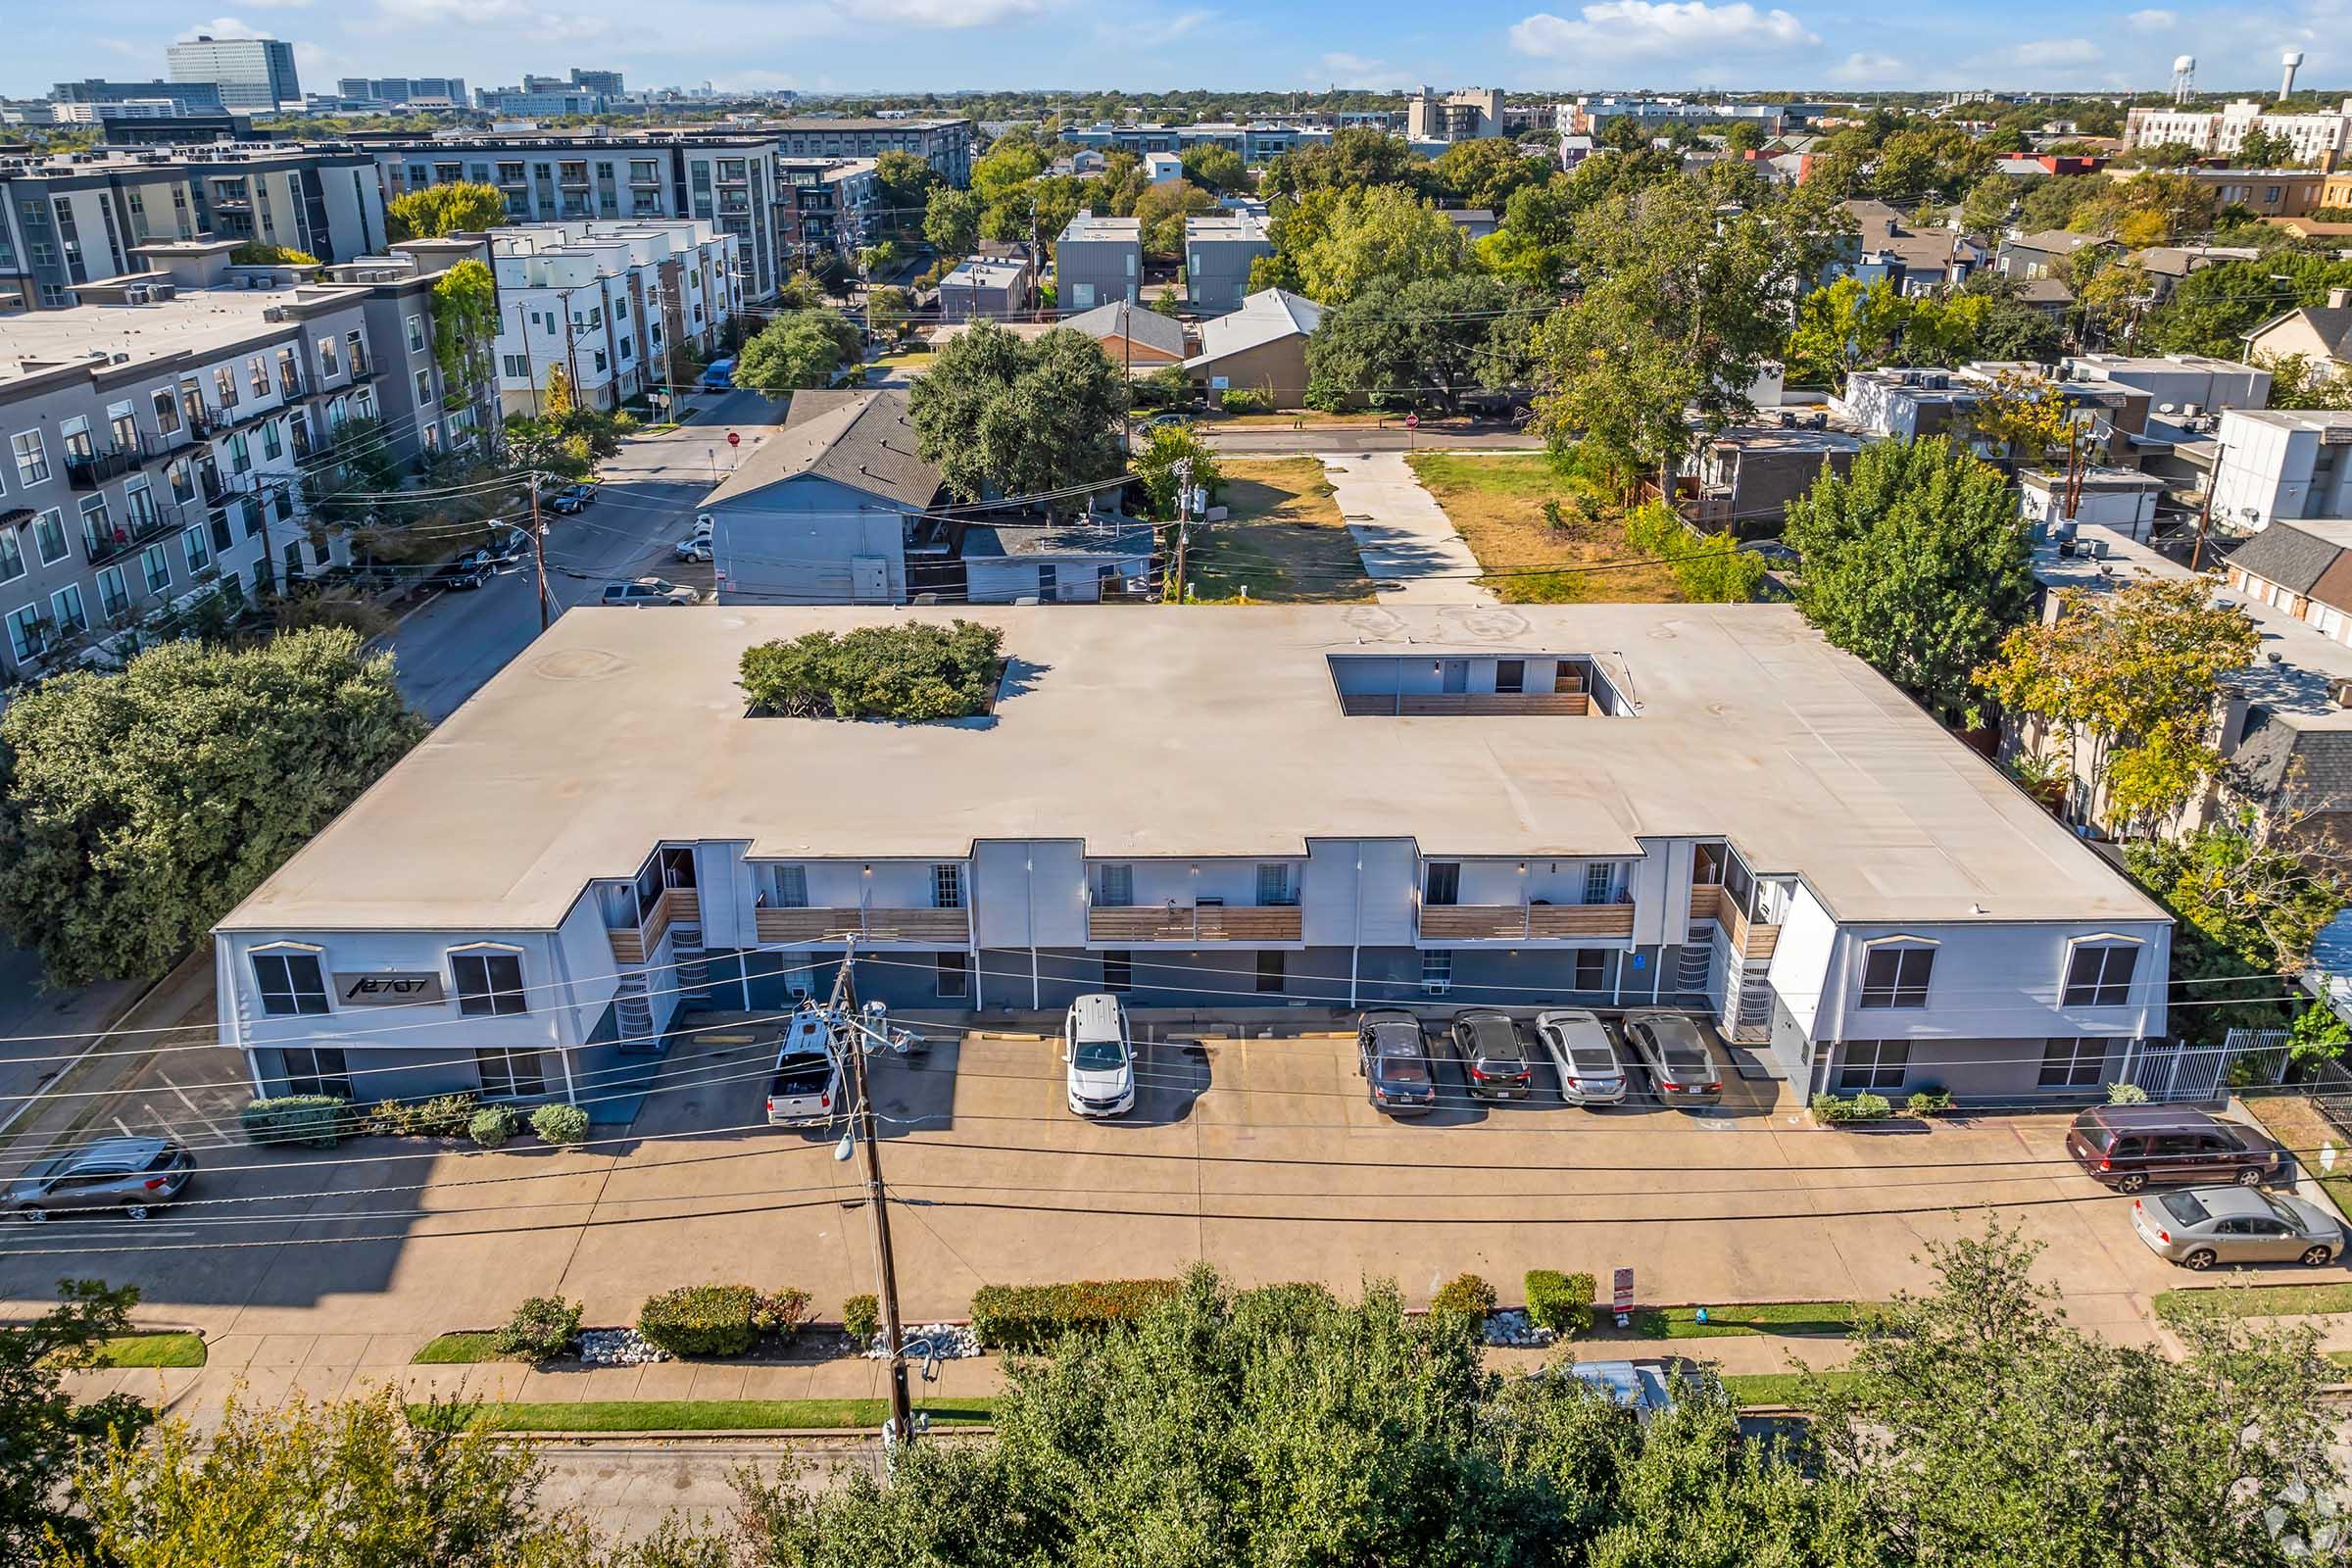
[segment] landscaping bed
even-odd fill
[[[1803,1301],[1698,1306],[1640,1307],[1633,1312],[1630,1334],[1636,1338],[1672,1340],[1769,1335],[1784,1336],[1843,1337],[1851,1333],[1862,1316],[1871,1309],[1866,1304],[1847,1301]],[[1697,1319],[1703,1310],[1706,1321]]]
[[[208,1362],[204,1337],[193,1331],[155,1331],[117,1336],[100,1343],[93,1365],[102,1368],[200,1368]]]
[[[2204,1313],[2234,1317],[2266,1317],[2352,1312],[2352,1283],[2313,1283],[2309,1284],[2255,1285],[2175,1289],[2157,1293],[2152,1301],[2157,1316],[2165,1322],[2178,1324]]]

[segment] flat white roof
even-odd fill
[[[129,365],[185,354],[208,354],[257,337],[299,329],[299,320],[270,321],[265,314],[275,307],[327,303],[362,304],[368,296],[364,286],[310,283],[267,288],[227,286],[180,289],[172,297],[141,304],[95,303],[0,316],[0,390],[24,372],[24,364],[34,361],[41,370],[69,362],[93,361],[99,353],[125,356]]]
[[[1833,649],[1785,605],[1563,607],[1053,607],[971,609],[961,614],[1002,628],[1015,674],[991,719],[913,725],[746,717],[739,656],[755,642],[892,621],[956,619],[952,610],[730,607],[675,612],[573,609],[221,923],[242,930],[554,928],[591,879],[632,876],[660,840],[745,841],[753,858],[961,858],[978,839],[1082,839],[1089,855],[1130,858],[1299,856],[1310,838],[1411,837],[1430,855],[1632,856],[1642,835],[1729,836],[1759,873],[1800,873],[1841,920],[2162,919],[2155,905],[1861,662]],[[1587,653],[1642,707],[1638,716],[1344,717],[1328,656],[1476,657]]]

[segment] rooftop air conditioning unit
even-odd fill
[[[2352,678],[2338,678],[2331,683],[2330,696],[2335,705],[2340,708],[2352,708]]]
[[[2201,413],[2199,405],[2192,403],[2182,405],[2182,416],[2193,418]]]

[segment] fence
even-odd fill
[[[2229,1087],[2272,1086],[2283,1081],[2291,1049],[2287,1031],[2231,1029],[2221,1046],[2191,1046],[2177,1040],[2149,1040],[2129,1054],[2121,1078],[2139,1087],[2151,1102],[2210,1102],[2223,1099]],[[2345,1113],[2352,1116],[2352,1100],[2346,1100]],[[2348,1075],[2347,1089],[2352,1091],[2352,1075]]]

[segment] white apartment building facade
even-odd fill
[[[560,367],[583,406],[610,411],[671,379],[671,351],[690,347],[708,358],[719,348],[726,325],[742,308],[738,237],[698,220],[535,223],[500,228],[490,236],[502,306],[495,349],[501,414],[536,416],[541,410],[551,371]]]
[[[572,612],[218,927],[220,1037],[247,1057],[257,1091],[408,1095],[475,1087],[498,1097],[587,1100],[696,1006],[780,1011],[823,990],[853,938],[861,996],[980,1016],[1055,1010],[1086,991],[1189,1008],[1679,1006],[1706,1016],[1797,1092],[1946,1088],[1965,1100],[2004,1103],[2093,1098],[2166,1023],[2169,917],[1999,773],[1783,605],[1517,608],[1232,607],[1165,620],[1089,605],[969,611],[1004,631],[1007,677],[985,718],[901,726],[748,715],[735,680],[753,643],[951,613],[917,609],[736,607],[723,616]],[[520,814],[470,810],[488,780],[576,808]]]
[[[2346,99],[2337,110],[2318,113],[2278,115],[2266,114],[2261,100],[2235,100],[2217,112],[2174,108],[2132,108],[2128,115],[2126,145],[2134,148],[2180,143],[2195,148],[2201,156],[2234,157],[2247,134],[2258,126],[2270,136],[2282,137],[2291,145],[2294,164],[2332,169],[2352,147],[2352,99]]]
[[[2215,437],[2216,453],[2211,483],[2213,524],[2229,533],[2258,532],[2275,520],[2352,517],[2352,414],[2348,411],[2241,409],[2224,410]]]

